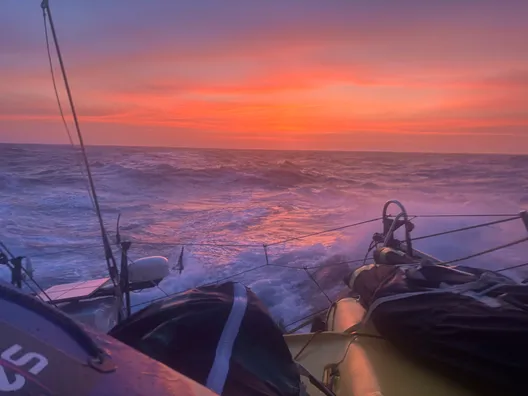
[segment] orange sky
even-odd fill
[[[528,13],[528,1],[471,1],[427,3],[415,1],[387,2],[286,2],[273,1],[262,3],[200,1],[192,4],[160,2],[115,2],[93,1],[89,5],[56,0],[51,3],[86,143],[103,144],[240,148],[528,153],[528,26],[524,18]],[[9,0],[0,19],[0,46],[6,49],[0,61],[0,141],[66,143],[67,139],[59,119],[46,58],[40,6]]]

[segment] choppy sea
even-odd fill
[[[121,213],[120,230],[122,238],[134,241],[129,255],[134,259],[150,255],[165,255],[174,266],[185,243],[182,274],[175,271],[156,288],[133,295],[134,304],[244,272],[232,278],[252,288],[277,318],[289,323],[327,305],[327,300],[310,275],[331,299],[342,287],[342,276],[359,264],[349,262],[363,257],[374,232],[382,230],[379,221],[282,243],[278,242],[379,217],[384,203],[388,199],[400,199],[411,215],[482,214],[515,214],[528,207],[528,156],[355,152],[320,152],[114,147],[89,146],[87,150],[107,230],[114,242],[117,217]],[[35,277],[43,287],[107,275],[98,225],[87,190],[86,178],[80,170],[80,155],[70,146],[0,144],[0,240],[15,254],[31,257]],[[414,246],[444,260],[470,255],[526,236],[527,231],[519,220],[418,241]],[[414,237],[498,219],[493,217],[417,217]],[[499,269],[528,261],[528,244],[524,243],[469,260],[463,263]],[[518,269],[513,276],[528,276],[528,270]],[[0,268],[0,277],[8,279],[6,268]],[[266,266],[265,243],[270,265]]]

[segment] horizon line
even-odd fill
[[[340,153],[374,153],[397,154],[425,154],[448,155],[493,155],[528,156],[528,152],[526,153],[489,152],[466,152],[418,151],[402,151],[380,150],[350,150],[328,149],[285,149],[253,148],[236,148],[214,147],[199,147],[177,146],[169,145],[165,146],[151,145],[129,145],[125,144],[121,145],[113,144],[85,144],[84,147],[116,147],[121,148],[125,147],[134,148],[163,149],[198,150],[213,150],[236,151],[259,151],[282,152],[317,152]],[[70,143],[47,143],[37,142],[33,143],[23,142],[6,142],[0,141],[0,145],[13,145],[36,146],[67,146],[72,147]],[[74,147],[81,147],[77,143]]]

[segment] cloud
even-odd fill
[[[307,146],[326,140],[335,146],[382,143],[384,135],[416,136],[420,144],[438,145],[437,138],[452,142],[455,135],[470,137],[481,135],[489,144],[496,135],[510,140],[526,135],[528,104],[525,94],[528,90],[528,29],[522,16],[528,9],[528,3],[513,1],[507,7],[492,1],[479,1],[478,10],[472,1],[426,3],[415,1],[361,3],[350,1],[330,5],[317,1],[256,3],[239,1],[157,2],[110,2],[94,0],[88,3],[65,2],[52,5],[71,84],[81,120],[96,142],[160,141],[201,145],[216,144],[250,145],[301,144]],[[55,126],[59,121],[45,53],[41,10],[13,0],[7,0],[7,12],[0,15],[0,74],[10,77],[0,80],[0,127],[0,140],[12,138],[13,129],[33,128],[36,119]],[[68,102],[61,90],[64,107]],[[399,147],[395,139],[389,147]]]

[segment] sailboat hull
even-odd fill
[[[0,393],[6,392],[10,395],[67,396],[75,395],[82,396],[148,396],[152,395],[165,396],[179,395],[186,396],[211,396],[215,394],[205,387],[173,370],[163,364],[104,334],[79,326],[60,311],[12,288],[0,285]],[[90,354],[91,343],[104,352],[105,358],[100,361]]]
[[[375,395],[392,396],[443,396],[447,395],[458,396],[478,395],[477,393],[460,385],[451,379],[416,363],[408,359],[387,341],[379,336],[376,330],[371,326],[362,327],[360,335],[356,335],[355,328],[363,319],[365,311],[356,298],[344,298],[334,304],[327,317],[327,331],[320,333],[296,334],[286,335],[285,339],[293,356],[316,377],[324,381],[337,396],[371,396]],[[307,383],[308,393],[314,390],[311,384]]]

